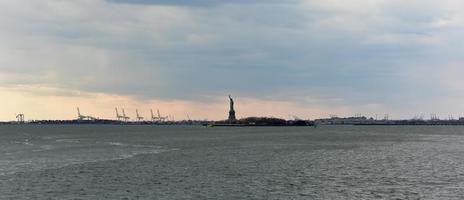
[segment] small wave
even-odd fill
[[[12,142],[16,144],[21,144],[31,146],[35,145],[33,143],[28,140],[30,139],[26,139],[23,141],[18,141]]]
[[[105,143],[112,146],[121,146],[125,147],[140,148],[154,148],[158,149],[162,148],[162,147],[154,145],[149,145],[133,144],[129,144],[118,142],[107,142],[109,143]]]
[[[162,148],[160,146],[148,145],[130,145],[131,147],[142,148]]]
[[[55,147],[51,145],[42,145],[41,144],[40,149],[33,150],[33,152],[36,152],[47,151],[55,149]]]
[[[147,154],[157,154],[165,152],[172,151],[172,149],[159,149],[157,150],[141,151],[129,153],[130,154],[123,154],[119,156],[119,159],[124,159],[131,158],[138,155]]]
[[[30,136],[32,134],[25,132],[21,132],[20,135],[26,136]]]
[[[79,143],[79,140],[75,139],[57,139],[54,141],[58,142],[73,143]]]
[[[114,146],[126,146],[128,145],[118,142],[108,142],[107,144]]]

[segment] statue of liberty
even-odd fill
[[[237,121],[236,120],[234,106],[234,101],[232,97],[231,96],[230,94],[229,96],[230,103],[229,118],[228,117],[229,122]]]

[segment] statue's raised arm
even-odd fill
[[[234,110],[234,101],[232,97],[230,96],[232,95],[229,95],[230,103],[230,110]]]

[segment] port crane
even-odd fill
[[[119,113],[117,108],[115,108],[116,114],[116,116],[117,120],[122,121],[123,121],[123,118],[125,118],[121,115]]]
[[[390,117],[389,118],[389,114],[385,114],[384,117],[383,121],[384,120],[385,121],[389,121]]]
[[[127,116],[126,116],[124,108],[122,108],[123,116],[124,121],[127,121],[131,118]]]
[[[18,123],[24,123],[25,122],[24,117],[25,119],[25,115],[23,114],[17,114],[16,117]]]
[[[157,109],[157,116],[155,116],[152,109],[150,109],[151,115],[151,119],[154,121],[165,121],[169,119],[169,117],[167,116],[161,116],[159,109]]]
[[[127,116],[126,117],[125,111],[126,110],[122,109],[122,115],[120,115],[117,108],[115,108],[116,114],[116,116],[117,120],[122,121],[127,121],[131,118]]]
[[[137,121],[143,121],[144,119],[144,117],[140,116],[137,108],[136,111],[136,117]]]
[[[79,107],[77,107],[78,119],[79,120],[96,120],[96,118],[91,116],[83,115],[81,113]]]

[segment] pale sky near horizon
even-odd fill
[[[464,0],[258,0],[77,0],[73,1],[51,0],[1,0],[0,8],[0,120],[14,120],[15,113],[25,113],[27,119],[71,119],[76,117],[76,106],[84,113],[102,118],[114,118],[114,107],[124,108],[132,118],[137,108],[147,118],[150,108],[183,120],[188,115],[196,119],[227,119],[229,93],[236,98],[237,117],[262,116],[317,118],[331,115],[348,116],[359,113],[370,116],[389,114],[392,118],[408,118],[435,113],[443,118],[464,116],[464,42],[461,38],[464,33]]]

